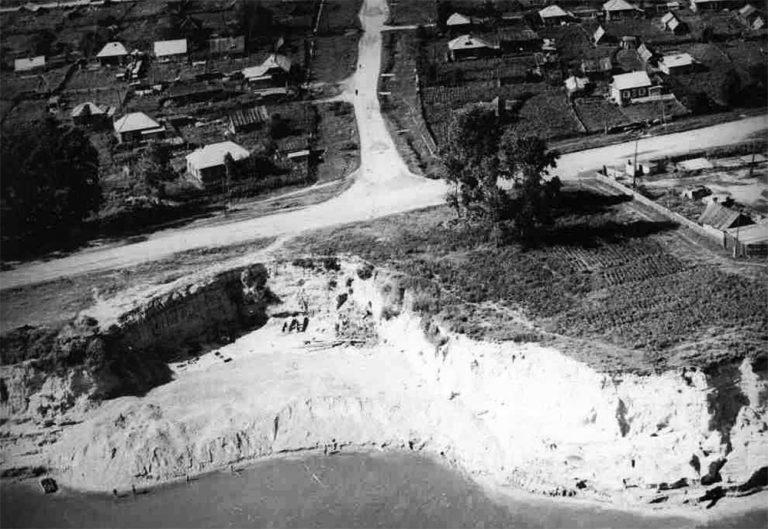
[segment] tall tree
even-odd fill
[[[142,181],[144,194],[162,196],[164,193],[164,183],[174,179],[176,176],[170,163],[170,152],[168,146],[159,142],[152,142],[148,144],[141,157],[138,164],[138,171]]]
[[[37,244],[45,244],[66,234],[70,229],[79,227],[87,216],[99,208],[101,196],[98,175],[98,153],[84,133],[79,129],[60,126],[52,117],[43,121],[24,124],[15,128],[4,130],[0,147],[0,217],[4,254],[21,252],[32,249]]]

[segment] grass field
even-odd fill
[[[359,255],[375,264],[390,267],[403,274],[403,286],[414,289],[416,311],[438,320],[444,327],[479,338],[505,340],[556,339],[573,355],[603,370],[647,371],[678,365],[705,365],[727,357],[757,354],[768,347],[768,288],[764,269],[760,280],[729,273],[689,253],[674,224],[646,220],[621,198],[602,195],[586,190],[568,189],[570,206],[564,207],[555,226],[542,237],[539,247],[527,250],[514,243],[499,248],[489,244],[486,232],[479,227],[451,228],[452,214],[445,206],[311,234],[289,245],[292,251],[322,255],[345,253]],[[536,325],[533,329],[512,324],[512,315],[519,310]]]

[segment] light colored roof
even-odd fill
[[[586,87],[589,82],[587,78],[572,76],[566,79],[565,83],[567,90],[571,92],[575,91],[582,90]]]
[[[608,11],[620,11],[637,10],[638,8],[634,5],[630,3],[625,0],[609,0],[603,4],[603,10]]]
[[[739,10],[739,14],[744,17],[748,16],[757,10],[754,6],[750,4],[747,4],[740,9]]]
[[[71,112],[71,117],[77,117],[91,115],[101,115],[105,114],[105,111],[95,104],[91,102],[87,102],[77,105]]]
[[[539,16],[542,18],[549,18],[568,17],[569,15],[567,12],[557,5],[551,5],[544,8],[539,11]]]
[[[448,46],[450,50],[474,49],[485,48],[492,48],[492,45],[485,40],[466,34],[455,38],[448,42]]]
[[[729,234],[735,237],[737,236],[740,243],[747,245],[768,244],[768,223],[760,223],[736,228],[732,228],[728,230]]]
[[[219,166],[224,164],[225,155],[230,154],[235,161],[242,160],[249,157],[249,151],[237,144],[231,141],[225,141],[218,143],[210,144],[194,151],[186,157],[187,163],[198,169],[202,169]]]
[[[646,72],[644,71],[638,71],[617,75],[613,77],[613,86],[617,89],[621,90],[642,87],[651,86],[651,82]]]
[[[96,58],[115,57],[125,56],[129,54],[126,49],[122,43],[118,42],[110,42],[105,45],[97,55]]]
[[[44,67],[46,62],[45,55],[28,58],[15,59],[14,64],[14,71],[25,71],[40,67]]]
[[[250,79],[262,77],[266,75],[272,69],[278,68],[288,73],[291,70],[292,64],[291,60],[286,56],[279,54],[271,54],[261,65],[244,68],[242,71],[244,77]]]
[[[119,133],[132,132],[158,128],[160,125],[154,120],[142,112],[134,112],[126,115],[114,122],[114,130]]]
[[[638,48],[637,52],[641,59],[646,62],[653,58],[653,51],[643,42]]]
[[[662,61],[664,65],[670,68],[688,66],[692,65],[694,61],[690,54],[686,53],[677,53],[679,54],[668,55],[663,57]]]
[[[601,26],[598,26],[598,27],[593,36],[593,39],[595,43],[599,43],[600,40],[604,37],[606,33],[605,29]]]
[[[742,215],[740,212],[729,209],[716,202],[712,202],[707,205],[705,210],[698,219],[698,222],[703,225],[709,225],[717,229],[724,230],[730,228]]]
[[[174,40],[158,41],[154,42],[154,53],[156,57],[161,57],[185,54],[187,53],[187,39],[178,39]]]
[[[447,26],[466,25],[471,24],[471,19],[459,13],[454,13],[447,19],[446,24]]]

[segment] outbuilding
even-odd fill
[[[659,62],[659,69],[664,73],[668,75],[690,73],[694,68],[694,61],[691,55],[687,53],[677,53],[679,54],[665,55]]]
[[[135,112],[126,115],[115,121],[113,125],[116,136],[120,143],[128,143],[144,141],[152,139],[156,139],[164,137],[166,131],[164,126],[160,125],[158,122],[141,112]]]
[[[14,59],[14,72],[24,72],[39,69],[45,68],[46,64],[46,57],[43,55],[34,57]]]
[[[488,57],[496,54],[496,50],[492,44],[482,39],[466,34],[452,39],[448,44],[450,60],[456,61],[468,59],[476,59],[484,57]]]
[[[74,107],[71,112],[70,116],[75,126],[97,129],[108,126],[109,122],[113,117],[115,112],[115,108],[107,105],[98,105],[92,102],[84,102]]]
[[[753,224],[751,218],[739,212],[726,207],[716,202],[710,202],[707,206],[705,210],[698,219],[698,223],[704,226],[708,226],[717,230],[723,231],[747,225]]]
[[[208,39],[208,51],[210,55],[216,55],[239,56],[244,54],[245,50],[245,38],[242,36],[228,37],[220,37]]]
[[[250,153],[243,147],[231,141],[222,142],[211,144],[196,150],[186,156],[187,168],[187,172],[201,183],[207,185],[219,183],[226,178],[226,169],[225,158],[229,154],[235,162],[241,162],[249,157]]]
[[[661,19],[661,23],[665,31],[668,31],[672,33],[677,35],[685,33],[687,28],[685,24],[671,11],[665,14]]]
[[[691,0],[690,4],[691,6],[691,10],[695,12],[706,12],[721,11],[725,9],[735,9],[742,6],[740,0]]]
[[[751,29],[756,30],[763,28],[765,25],[765,15],[758,10],[753,4],[747,4],[739,10],[739,19],[747,26]]]
[[[273,88],[281,86],[285,87],[288,80],[288,76],[292,69],[292,63],[289,58],[281,54],[273,53],[260,65],[244,68],[242,71],[243,76],[251,88],[257,89],[262,88]]]
[[[251,108],[237,111],[229,115],[228,129],[230,133],[235,134],[259,129],[269,122],[269,115],[265,106],[258,106]]]
[[[462,14],[455,12],[448,17],[446,21],[446,28],[453,30],[463,30],[465,31],[471,28],[472,24],[471,18]]]
[[[127,58],[129,57],[129,53],[123,44],[119,42],[109,42],[102,48],[96,56],[96,58],[102,66],[115,65],[120,65],[126,62]]]
[[[738,257],[768,258],[768,221],[755,224],[731,229],[728,229],[725,235],[726,241],[726,247],[733,248],[734,255]]]
[[[172,40],[158,41],[154,42],[154,55],[159,61],[164,62],[185,58],[188,52],[186,39],[176,39]]]

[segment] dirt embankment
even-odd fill
[[[44,465],[63,483],[95,491],[160,483],[268,456],[304,450],[332,451],[353,448],[402,448],[427,451],[487,482],[547,494],[595,498],[625,505],[653,504],[656,508],[687,503],[707,505],[723,495],[739,495],[765,486],[768,463],[768,366],[759,362],[730,364],[703,371],[677,370],[655,375],[607,375],[540,344],[480,342],[442,331],[440,322],[424,322],[410,310],[414,301],[397,276],[354,260],[305,259],[252,268],[245,282],[242,269],[192,289],[170,288],[167,294],[115,317],[116,310],[94,310],[99,322],[121,329],[117,343],[136,344],[148,352],[156,342],[165,350],[202,330],[245,318],[250,326],[268,315],[268,322],[223,348],[171,364],[175,379],[140,396],[114,398],[90,410],[61,412],[57,419],[57,433],[26,459],[13,457],[29,446],[23,435],[5,437],[3,469],[19,462]],[[304,332],[285,332],[294,320],[303,327]]]

